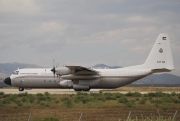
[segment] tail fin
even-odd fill
[[[145,68],[152,69],[153,72],[165,72],[174,70],[174,66],[173,61],[171,49],[169,37],[167,34],[163,33],[161,35],[160,33],[149,55],[145,63],[143,64]]]

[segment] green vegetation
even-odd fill
[[[66,115],[66,113],[63,114],[64,110],[66,112],[72,111],[70,110],[77,109],[73,111],[78,113],[81,112],[80,109],[86,109],[94,107],[92,108],[99,110],[99,108],[104,108],[99,113],[103,112],[104,114],[108,115],[108,110],[104,111],[107,107],[118,110],[121,108],[125,107],[126,110],[136,110],[137,107],[146,107],[145,111],[146,110],[149,110],[150,107],[155,107],[155,109],[159,109],[162,111],[169,111],[170,107],[171,109],[175,107],[176,107],[180,108],[180,94],[174,92],[170,94],[159,92],[158,92],[143,94],[136,92],[130,92],[125,94],[119,93],[105,93],[101,92],[97,93],[85,92],[77,92],[77,94],[48,94],[50,93],[46,92],[43,94],[40,93],[36,94],[21,93],[17,94],[5,94],[2,92],[0,92],[0,108],[3,109],[15,109],[13,110],[19,109],[17,110],[26,109],[24,110],[30,109],[47,110],[43,113],[47,114],[42,116],[44,117],[34,115],[33,121],[58,121],[64,115]],[[146,121],[173,121],[171,117],[153,116],[151,116],[147,115],[147,117],[143,116],[134,117],[130,115],[129,119],[126,121],[137,121],[141,120]],[[56,113],[54,113],[47,115],[48,110],[52,110]],[[59,112],[60,111],[61,116],[55,114]],[[73,116],[78,114],[73,113],[72,112],[72,118]],[[93,114],[96,111],[92,110]],[[125,115],[127,119],[127,112]],[[121,114],[117,114],[118,117]]]
[[[72,106],[72,102],[71,102],[70,98],[65,97],[65,98],[62,99],[63,104],[68,107],[71,107]]]
[[[116,93],[101,93],[103,92],[95,93],[87,93],[79,92],[76,94],[67,95],[69,94],[60,95],[50,94],[47,91],[43,94],[39,93],[35,95],[30,94],[26,93],[13,94],[5,94],[2,92],[0,92],[0,106],[27,106],[31,106],[33,105],[42,107],[46,106],[47,107],[55,105],[64,106],[69,108],[80,104],[85,105],[94,105],[92,104],[99,105],[105,104],[112,105],[124,105],[128,107],[131,107],[141,105],[151,105],[158,106],[162,107],[163,110],[165,110],[170,106],[174,104],[180,104],[180,94],[174,93],[174,92],[170,94],[160,92],[150,93],[142,95],[142,94],[138,92],[133,92],[135,93],[130,92],[126,94]]]

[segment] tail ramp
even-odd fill
[[[152,69],[153,72],[168,72],[174,70],[174,65],[173,61],[171,48],[170,43],[169,37],[166,33],[162,33],[161,35],[160,33],[149,55],[147,59],[143,65],[145,67],[143,68]]]

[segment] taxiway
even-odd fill
[[[35,89],[20,91],[17,89],[2,89],[4,88],[0,89],[0,92],[4,92],[6,94],[16,94],[28,92],[26,93],[31,94],[43,93],[47,92],[51,94],[74,94],[78,93],[76,92],[72,89]],[[100,90],[104,92],[113,93],[121,93],[125,94],[129,92],[136,92],[134,91],[119,91],[105,90],[105,91],[101,89],[90,89],[92,90],[86,93],[98,93]],[[156,92],[154,91],[140,91],[141,94],[146,94],[150,92]],[[163,91],[163,93],[172,93],[172,91]],[[180,91],[176,91],[175,93],[180,93]]]

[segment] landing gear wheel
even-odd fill
[[[83,90],[77,89],[73,89],[76,91],[81,91]]]
[[[19,91],[24,91],[24,88],[23,87],[19,87]]]

